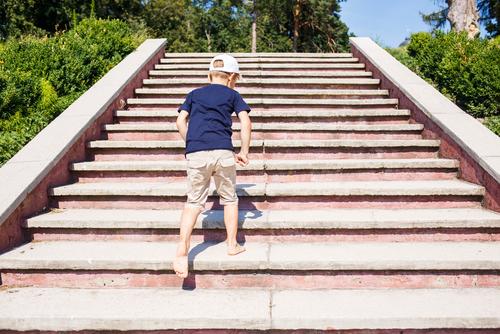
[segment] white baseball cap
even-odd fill
[[[219,54],[212,59],[210,63],[209,71],[219,71],[231,73],[235,73],[240,74],[239,67],[237,60],[233,57],[227,54]],[[221,60],[223,63],[223,67],[214,67],[214,62],[217,60]]]

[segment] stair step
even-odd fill
[[[293,89],[257,88],[242,87],[235,89],[242,95],[275,95],[295,97],[296,96],[319,96],[317,97],[333,95],[381,95],[385,96],[389,94],[388,90],[376,89],[306,89],[308,90],[300,89]],[[158,94],[180,95],[185,96],[192,90],[188,88],[137,88],[135,91],[136,94]]]
[[[269,140],[252,140],[250,146],[253,147],[271,147],[276,148],[280,147],[295,148],[303,148],[307,147],[316,148],[326,148],[339,147],[346,148],[350,147],[357,148],[371,148],[375,147],[379,148],[390,147],[439,147],[441,141],[437,140],[426,140],[422,139],[406,140],[301,140]],[[104,140],[97,140],[88,142],[88,148],[142,148],[147,149],[170,148],[185,148],[185,142],[180,140],[160,141],[132,141]],[[241,142],[236,140],[232,142],[234,147],[240,147]]]
[[[266,147],[275,148],[283,147],[292,148],[317,148],[340,147],[350,147],[354,148],[367,147],[365,148],[374,147],[439,147],[441,141],[437,140],[413,139],[415,140],[378,140],[303,140],[299,139],[295,140],[274,140],[268,139],[263,141],[263,145]]]
[[[265,105],[269,107],[272,105],[292,105],[296,106],[299,105],[353,105],[357,106],[372,105],[398,105],[398,99],[379,99],[375,98],[365,99],[283,99],[275,98],[277,99],[267,98],[249,98],[244,100],[250,105]],[[130,98],[126,100],[128,105],[145,105],[149,104],[158,105],[180,105],[184,102],[184,98]]]
[[[362,63],[321,63],[319,64],[309,63],[243,63],[238,65],[241,70],[256,69],[275,70],[282,70],[284,69],[293,70],[312,71],[334,69],[364,69],[366,66]],[[155,64],[155,69],[158,70],[181,70],[180,69],[188,71],[193,70],[198,70],[202,69],[208,71],[208,63],[196,64]]]
[[[292,270],[296,271],[317,270],[500,270],[500,242],[359,242],[271,243],[245,242],[246,251],[235,257],[227,255],[225,242],[193,243],[189,257],[193,270]],[[172,265],[178,242],[108,241],[40,241],[26,244],[0,255],[0,270],[33,270],[37,269],[60,270],[172,270]]]
[[[236,188],[239,196],[374,196],[444,196],[448,195],[459,196],[484,196],[484,187],[458,180],[436,180],[428,181],[423,181],[356,181],[334,182],[306,182],[238,184]],[[52,188],[49,194],[53,196],[176,196],[186,196],[186,183],[178,183],[143,182],[131,183],[118,183],[100,182],[98,183],[78,183]],[[210,195],[216,195],[215,188],[210,189]]]
[[[410,111],[406,109],[354,109],[314,110],[295,109],[271,110],[256,109],[252,109],[250,116],[253,118],[258,117],[277,117],[281,118],[294,117],[315,118],[324,117],[341,117],[345,118],[356,117],[380,117],[395,116],[397,117],[410,116]],[[177,117],[178,113],[177,109],[165,108],[134,108],[127,110],[118,110],[115,112],[115,116],[120,117]]]
[[[306,57],[311,58],[351,58],[353,53],[298,53],[294,52],[284,53],[262,53],[258,53],[231,53],[232,56],[238,59],[241,58],[259,58],[263,57],[268,58],[286,58],[284,59],[293,58],[302,58]],[[165,53],[163,58],[205,58],[209,60],[219,54],[217,53]]]
[[[375,209],[336,209],[324,210],[320,209],[302,210],[239,210],[239,226],[244,229],[333,229],[413,229],[436,228],[500,228],[500,214],[495,212],[482,209],[471,209],[456,208],[452,209],[399,209],[395,210]],[[67,209],[65,210],[56,210],[27,219],[25,224],[26,228],[68,228],[79,229],[83,228],[102,229],[178,229],[182,210],[103,209]],[[200,215],[195,226],[196,229],[225,229],[222,210],[207,210]]]
[[[249,165],[245,167],[236,166],[238,170],[328,170],[371,169],[387,169],[392,168],[396,169],[439,168],[455,169],[459,167],[458,161],[451,159],[423,159],[354,159],[332,160],[273,160],[265,161],[259,160],[251,161]],[[71,164],[70,169],[74,171],[186,171],[186,161],[180,161],[95,161],[75,163]]]
[[[238,59],[238,63],[244,64],[245,63],[308,63],[306,64],[315,63],[356,63],[360,60],[358,58],[348,57],[317,58],[305,57],[296,57],[292,59],[288,58],[272,57],[246,57]],[[210,58],[164,58],[160,59],[160,64],[205,64],[209,65],[210,61]]]
[[[269,309],[270,291],[260,290],[209,290],[199,289],[192,291],[165,288],[103,289],[30,288],[8,288],[0,292],[0,329],[54,331],[77,331],[81,330],[112,331],[136,330],[141,332],[150,330],[173,329],[206,329],[220,328],[263,329],[270,328]],[[213,307],[216,299],[218,307]]]
[[[280,79],[270,78],[262,79],[258,78],[245,79],[238,83],[238,86],[247,86],[251,84],[268,85],[313,85],[380,85],[380,79],[360,78],[331,78],[327,79],[321,78],[306,78],[290,80],[291,79]],[[205,85],[208,83],[206,78],[189,78],[181,79],[172,78],[168,79],[143,79],[143,85],[178,85],[182,84],[199,85]]]
[[[459,329],[498,328],[500,324],[500,289],[492,288],[445,289],[328,289],[306,290],[232,289],[199,289],[189,290],[162,288],[125,288],[117,289],[95,288],[90,289],[13,287],[0,291],[0,329],[23,331],[31,330],[48,331],[108,330],[119,331],[134,330],[144,332],[149,330],[194,329],[294,330],[303,329],[329,330],[333,329],[360,330],[375,329],[386,330],[391,328],[428,330],[430,328],[448,330]]]
[[[242,72],[242,74],[245,79],[251,77],[288,77],[299,78],[322,77],[370,77],[374,74],[372,72],[364,71],[343,70],[341,71],[304,72],[302,71],[298,72],[294,71],[263,71],[247,70]],[[197,76],[206,78],[208,72],[206,70],[193,70],[189,71],[181,70],[149,70],[149,76],[173,76],[178,77]]]
[[[420,131],[424,128],[422,124],[336,124],[314,123],[311,122],[307,123],[256,123],[252,125],[252,131],[319,131],[323,132],[327,131],[350,132],[387,132]],[[103,126],[104,130],[117,132],[130,131],[155,132],[178,132],[176,125],[172,123],[162,123],[158,122],[154,123],[132,123],[106,124]],[[238,131],[242,128],[239,123],[235,123],[231,128]]]
[[[140,148],[148,149],[167,148],[185,148],[185,142],[180,140],[160,141],[135,141],[101,140],[97,140],[95,141],[90,141],[87,146],[90,148]],[[249,147],[263,147],[263,140],[252,140]],[[233,140],[233,147],[240,147],[242,142]]]

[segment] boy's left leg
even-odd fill
[[[175,258],[173,262],[173,268],[178,276],[184,278],[188,276],[188,254],[190,247],[190,241],[192,232],[198,217],[202,210],[197,207],[193,207],[185,206],[182,213],[181,217],[180,230],[180,239],[177,247],[176,254]]]
[[[173,268],[178,276],[184,278],[188,277],[188,254],[190,246],[191,235],[199,214],[203,209],[208,196],[210,180],[210,176],[212,172],[212,165],[207,159],[207,154],[204,150],[199,152],[191,153],[186,155],[187,161],[188,190],[187,193],[187,202],[182,212],[180,228],[180,238],[173,263]]]

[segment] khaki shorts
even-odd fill
[[[219,149],[217,150],[200,151],[186,154],[188,183],[187,200],[186,206],[204,209],[209,193],[209,188],[212,175],[215,183],[216,190],[220,197],[220,205],[238,204],[238,198],[236,192],[236,165],[233,151],[227,150]]]

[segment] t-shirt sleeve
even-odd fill
[[[236,92],[235,96],[234,105],[234,110],[236,114],[237,114],[242,111],[246,111],[250,113],[251,109],[246,102],[245,102],[240,94]]]
[[[186,98],[183,104],[178,108],[178,112],[181,112],[179,111],[184,110],[188,112],[189,113],[191,112],[192,102],[192,92],[190,92],[186,97]]]

